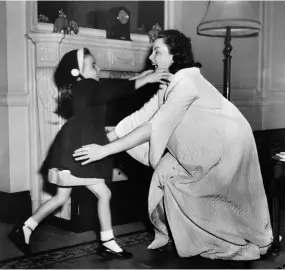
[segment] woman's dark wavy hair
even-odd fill
[[[73,98],[71,89],[73,85],[77,80],[78,77],[71,76],[71,69],[74,68],[75,60],[77,65],[76,50],[74,50],[65,54],[58,65],[55,71],[54,76],[54,81],[58,89],[58,96],[56,100],[57,104],[57,108],[54,112],[65,119],[69,119],[73,114]],[[92,53],[86,48],[84,48],[84,58]]]
[[[164,30],[159,32],[157,39],[161,38],[164,42],[168,48],[171,55],[173,55],[173,64],[170,66],[169,71],[173,74],[174,74],[178,71],[185,68],[196,67],[201,68],[202,66],[199,62],[195,62],[194,59],[192,51],[191,39],[185,36],[184,34],[177,30]]]

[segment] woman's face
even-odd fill
[[[149,57],[149,58],[154,66],[155,64],[156,69],[160,70],[163,69],[167,69],[167,71],[172,64],[173,62],[173,55],[170,54],[169,51],[168,47],[167,47],[162,38],[160,38],[155,40],[152,53]]]
[[[88,55],[84,57],[84,61],[82,74],[84,78],[88,79],[91,78],[97,81],[99,81],[99,76],[100,68],[96,65],[94,57],[90,55]]]

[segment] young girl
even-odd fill
[[[23,224],[15,226],[9,236],[12,242],[25,254],[30,254],[29,244],[30,236],[41,221],[60,207],[67,201],[71,193],[72,186],[86,186],[98,199],[98,213],[101,230],[101,243],[97,253],[103,256],[111,256],[118,259],[128,259],[132,257],[132,254],[122,249],[117,243],[114,238],[111,221],[110,204],[111,193],[105,182],[112,180],[112,164],[110,159],[108,158],[92,163],[87,166],[83,166],[73,158],[73,152],[82,146],[93,143],[104,145],[109,142],[105,131],[105,106],[106,102],[115,96],[123,95],[130,90],[137,89],[148,83],[159,82],[163,79],[168,78],[168,74],[163,72],[157,73],[145,72],[142,76],[138,76],[136,80],[124,81],[116,85],[116,89],[107,89],[108,86],[98,82],[100,69],[96,64],[95,60],[89,50],[85,48],[71,51],[64,55],[57,68],[54,75],[54,79],[59,91],[58,108],[56,112],[65,118],[69,118],[57,135],[49,151],[45,164],[47,167],[48,181],[58,186],[56,195],[39,207],[35,213],[27,220]]]

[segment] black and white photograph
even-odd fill
[[[70,1],[0,0],[0,243],[0,269],[285,269],[285,1],[207,0],[180,0]]]

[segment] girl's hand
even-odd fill
[[[130,78],[129,77],[130,82],[131,80],[135,80],[143,77],[154,72],[154,70],[148,70],[144,71],[141,73],[137,75]]]
[[[106,157],[107,155],[105,151],[105,147],[100,145],[95,144],[92,144],[84,146],[74,151],[73,157],[74,157],[76,161],[85,160],[85,161],[80,164],[85,165],[95,161],[100,160]]]
[[[157,71],[148,72],[143,76],[136,79],[135,82],[135,89],[138,89],[145,85],[149,83],[156,83],[165,84],[169,84],[173,76],[172,74],[165,70],[155,70]]]

